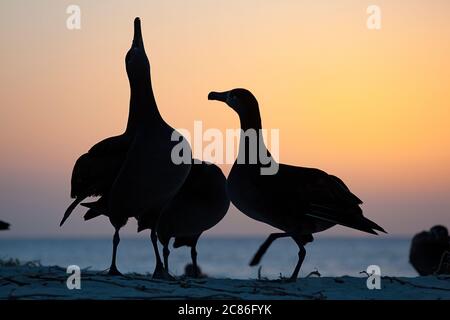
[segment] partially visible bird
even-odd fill
[[[450,239],[447,228],[443,226],[438,225],[431,228],[430,231],[424,231],[417,234],[413,237],[411,244],[409,258],[410,263],[421,276],[436,274],[450,274],[450,261],[445,260],[449,258],[450,254]]]
[[[199,276],[197,265],[197,252],[196,248],[198,240],[203,232],[213,227],[223,219],[227,212],[230,204],[226,189],[226,179],[220,168],[213,164],[193,159],[194,163],[188,176],[181,189],[163,211],[157,225],[157,232],[158,238],[163,246],[164,265],[167,272],[169,272],[168,261],[170,252],[169,247],[169,243],[171,238],[175,237],[174,248],[183,246],[187,246],[191,248],[191,256],[193,268],[193,276]],[[140,230],[145,228],[145,221],[138,221]]]
[[[378,231],[385,232],[383,228],[363,216],[360,206],[363,202],[349,190],[342,180],[319,169],[299,167],[277,163],[265,146],[263,137],[261,119],[258,102],[251,92],[245,89],[235,89],[225,92],[210,92],[208,100],[217,100],[225,103],[235,111],[239,116],[242,131],[238,156],[227,179],[228,194],[232,202],[241,212],[254,219],[268,224],[283,231],[282,233],[274,233],[270,235],[257,252],[250,264],[254,265],[258,264],[264,253],[275,239],[283,237],[291,237],[296,243],[299,249],[298,256],[298,261],[290,280],[296,280],[306,253],[304,246],[313,240],[312,234],[326,230],[337,224],[374,234]],[[276,171],[264,171],[268,166],[272,166]],[[262,163],[261,155],[265,156]]]
[[[10,224],[2,221],[0,221],[0,230],[9,230]]]
[[[134,136],[122,166],[112,185],[104,202],[110,219],[123,216],[134,217],[139,220],[144,219],[148,222],[148,226],[151,230],[151,238],[156,258],[156,265],[153,277],[165,277],[163,265],[159,256],[155,226],[160,216],[162,211],[182,187],[191,169],[192,152],[188,141],[176,130],[166,123],[159,112],[153,91],[150,70],[150,64],[143,43],[139,19],[135,19],[135,40],[127,56],[127,72],[129,76],[130,85],[134,92],[131,97],[131,103],[135,100],[137,113],[130,114],[129,122],[133,123]]]

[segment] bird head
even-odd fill
[[[141,23],[138,17],[134,21],[134,35],[132,45],[127,53],[125,58],[127,74],[131,85],[136,85],[149,80],[150,78],[150,66],[148,58],[145,51],[142,35],[141,28]]]
[[[439,225],[435,226],[430,229],[431,234],[433,235],[435,239],[439,240],[441,239],[445,241],[446,239],[448,242],[448,236],[449,236],[447,228],[443,226]]]
[[[208,96],[208,100],[215,100],[220,101],[225,103],[241,116],[248,114],[253,113],[259,109],[258,102],[254,96],[249,90],[240,88],[236,88],[229,91],[221,92],[210,92]]]

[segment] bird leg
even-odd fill
[[[196,244],[194,244],[191,248],[191,257],[193,268],[193,274],[194,278],[198,278],[199,276],[199,270],[197,264],[197,257]]]
[[[263,256],[270,246],[276,239],[291,236],[291,234],[289,233],[271,233],[265,241],[260,247],[254,256],[250,263],[250,266],[254,266],[258,264]]]
[[[116,262],[117,248],[120,242],[119,229],[117,228],[116,227],[113,239],[113,249],[111,266],[110,266],[108,274],[111,275],[122,275],[118,270],[116,264]]]
[[[159,252],[157,241],[158,241],[156,232],[153,227],[151,231],[151,239],[155,254],[156,261],[156,265],[155,269],[153,273],[153,278],[156,279],[171,280],[175,280],[164,268]]]
[[[156,260],[156,266],[155,271],[163,268],[162,262],[160,257],[159,252],[157,241],[157,237],[156,230],[155,232],[153,228],[151,231],[151,235],[150,235],[154,251]]]
[[[304,237],[298,236],[292,236],[292,237],[298,246],[299,248],[298,257],[298,261],[296,266],[289,280],[289,281],[294,282],[296,281],[301,267],[303,263],[304,259],[306,255],[306,250],[304,246],[306,243],[311,242],[310,240],[311,236],[303,238]]]
[[[166,272],[169,272],[168,260],[170,252],[169,247],[168,248],[169,243],[166,243],[163,248],[164,265],[164,268]]]

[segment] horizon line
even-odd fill
[[[55,239],[66,240],[100,240],[111,239],[111,236],[107,235],[64,235],[59,236],[51,235],[47,236],[43,235],[15,235],[9,236],[5,234],[0,234],[0,241],[5,240],[51,240]],[[315,237],[315,240],[328,239],[376,239],[380,240],[393,239],[412,239],[415,235],[407,234],[384,234],[377,236],[366,235],[362,234],[363,235],[319,235]],[[240,235],[228,234],[221,234],[203,235],[202,238],[217,239],[264,239],[268,237],[270,233],[265,234]],[[145,236],[135,235],[122,235],[121,239],[135,240],[143,238]]]

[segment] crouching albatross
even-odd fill
[[[363,202],[349,190],[342,180],[319,169],[299,167],[283,164],[277,164],[278,169],[270,174],[261,174],[263,169],[268,164],[262,164],[260,155],[264,155],[270,165],[276,163],[265,146],[261,130],[262,126],[258,102],[251,92],[245,89],[235,89],[225,92],[211,92],[208,96],[208,100],[217,100],[225,103],[235,111],[239,116],[241,128],[240,146],[237,159],[234,163],[227,180],[227,189],[231,202],[242,212],[251,218],[268,224],[284,232],[271,234],[259,249],[249,265],[254,265],[258,264],[264,253],[275,239],[283,237],[291,237],[296,243],[299,249],[298,256],[298,261],[290,279],[295,282],[306,254],[305,245],[313,240],[312,234],[326,230],[337,224],[373,234],[377,234],[375,230],[385,232],[381,227],[363,216],[360,206]],[[245,132],[255,131],[256,138],[252,140]],[[250,151],[257,152],[256,161],[248,161],[252,155]]]
[[[226,189],[226,179],[220,168],[213,164],[194,159],[194,163],[191,167],[188,177],[178,193],[163,211],[156,227],[158,238],[163,245],[164,265],[167,273],[169,272],[168,259],[170,253],[169,246],[169,242],[172,237],[176,237],[173,246],[176,248],[183,246],[187,246],[191,248],[191,257],[194,277],[200,276],[199,269],[197,265],[197,243],[202,233],[218,224],[223,218],[227,212],[230,204]],[[144,222],[139,221],[139,226],[145,228],[140,224]]]

